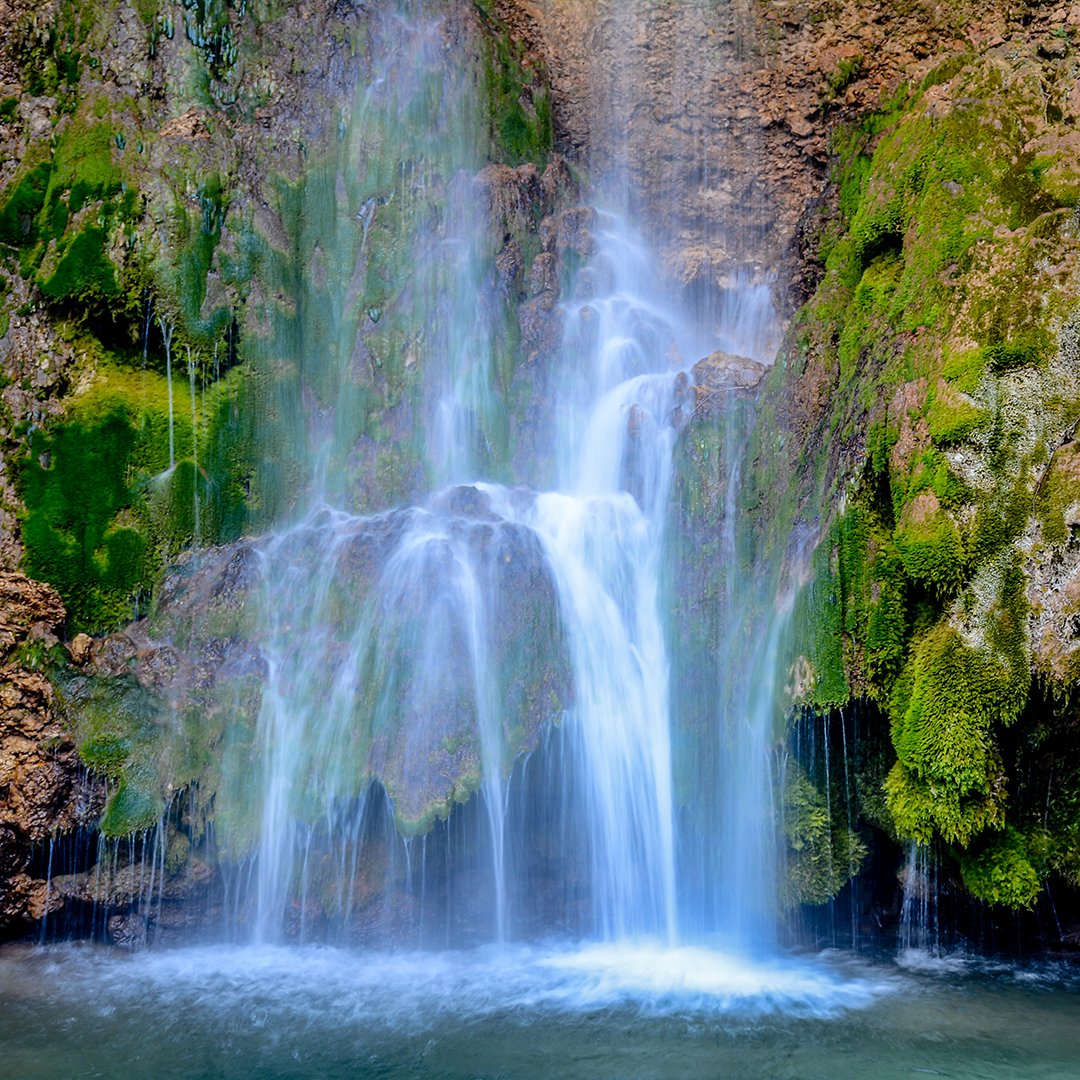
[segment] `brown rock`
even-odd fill
[[[732,394],[745,394],[755,391],[767,371],[767,366],[748,358],[717,351],[696,362],[692,370],[694,385],[695,411],[700,414],[719,411]]]
[[[27,637],[35,626],[47,632],[54,630],[63,623],[66,613],[59,595],[48,585],[33,580],[20,573],[0,570],[0,656]]]
[[[23,667],[9,657],[26,640],[56,641],[52,632],[66,617],[62,603],[53,589],[17,573],[0,572],[0,657],[7,660],[0,663],[0,933],[9,926],[37,918],[57,905],[46,897],[45,883],[28,875],[33,845],[74,826],[90,808],[82,806],[79,759],[57,708],[52,684],[41,672]]]
[[[181,140],[206,140],[210,139],[210,133],[199,110],[193,107],[182,115],[172,118],[161,127],[159,133],[163,138]]]
[[[91,660],[94,641],[90,636],[84,633],[80,633],[68,644],[68,651],[73,663],[79,666],[85,665]]]

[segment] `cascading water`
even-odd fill
[[[469,75],[447,73],[439,20],[404,3],[382,16],[371,76],[342,145],[376,151],[377,169],[357,184],[350,152],[343,153],[336,181],[338,232],[320,241],[321,262],[340,276],[298,306],[328,318],[304,344],[277,414],[294,417],[291,451],[308,477],[296,502],[310,508],[258,547],[264,686],[254,743],[230,745],[218,823],[225,851],[255,853],[233,874],[234,910],[256,940],[354,931],[358,920],[414,941],[430,940],[433,919],[445,944],[559,927],[609,940],[646,936],[674,944],[682,922],[696,935],[722,928],[740,945],[766,941],[771,880],[767,762],[776,636],[749,625],[753,586],[738,582],[734,537],[738,468],[731,466],[723,559],[728,560],[729,673],[748,646],[759,654],[751,678],[722,679],[720,723],[729,744],[711,778],[726,794],[683,809],[698,819],[697,890],[682,889],[676,804],[664,553],[676,436],[692,405],[686,374],[690,362],[718,346],[750,356],[768,352],[772,322],[767,287],[740,282],[703,326],[665,299],[648,251],[619,212],[589,211],[592,252],[563,308],[563,343],[549,372],[538,443],[553,448],[553,491],[506,488],[506,422],[496,363],[500,301],[487,276],[492,250],[473,174],[479,162]],[[410,326],[407,348],[427,374],[425,449],[431,478],[450,484],[413,509],[357,516],[335,472],[351,439],[359,275],[370,276],[372,229],[395,207],[413,268],[396,309],[359,314]],[[561,729],[549,796],[558,814],[516,811],[517,757],[551,743],[542,732],[552,722]],[[545,905],[526,895],[533,847],[556,816],[575,832],[554,864],[573,889]],[[454,828],[432,844],[405,841],[471,794],[482,810],[454,849]],[[423,149],[410,133],[437,107],[441,120]],[[468,898],[453,896],[451,863],[469,866]],[[370,911],[371,891],[404,897],[391,914]],[[547,471],[542,456],[518,481],[536,484]],[[423,210],[435,189],[443,209],[433,218]],[[737,433],[730,438],[732,464],[742,452]],[[425,902],[413,911],[417,881]]]

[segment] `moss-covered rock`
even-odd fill
[[[795,602],[790,682],[797,700],[826,709],[866,696],[888,708],[895,759],[883,780],[882,825],[895,835],[928,844],[944,840],[963,858],[968,888],[990,902],[1027,907],[1051,864],[1044,858],[1021,861],[1000,837],[1032,834],[1023,812],[1025,782],[1010,725],[1028,725],[1032,666],[1066,672],[1069,644],[1050,657],[1049,606],[1057,610],[1075,570],[1067,548],[1072,508],[1071,441],[1080,400],[1080,372],[1073,334],[1080,256],[1064,186],[1044,183],[1048,161],[1035,156],[1033,137],[1052,126],[1028,61],[995,50],[959,58],[934,81],[895,96],[882,110],[834,135],[836,218],[820,234],[824,276],[807,306],[797,315],[765,392],[745,506],[758,520],[758,540],[774,561],[801,566],[807,581]],[[777,552],[770,537],[801,536],[800,520],[817,530],[817,550],[808,561],[800,549]],[[988,882],[1007,863],[999,886]]]

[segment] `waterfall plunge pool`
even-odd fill
[[[193,947],[132,953],[84,943],[48,947],[9,946],[0,952],[0,1072],[11,1077],[213,1077],[218,1078],[403,1077],[681,1077],[1080,1077],[1080,981],[1074,968],[1049,964],[1025,968],[959,958],[936,961],[921,954],[874,962],[838,953],[753,960],[702,947],[665,948],[644,944],[490,947],[464,952],[382,954],[321,947]]]

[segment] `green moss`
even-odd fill
[[[1043,538],[1046,543],[1063,545],[1069,541],[1070,527],[1066,516],[1070,509],[1080,503],[1080,451],[1074,443],[1057,449],[1045,470],[1036,491],[1035,507],[1042,529]]]
[[[980,408],[961,398],[947,399],[945,395],[939,392],[929,398],[926,413],[926,418],[931,437],[936,445],[944,447],[954,445],[969,440],[970,436],[990,423],[992,415],[989,410]]]
[[[219,538],[221,528],[239,532],[245,520],[242,471],[251,465],[240,456],[244,443],[222,438],[222,425],[235,409],[235,392],[243,373],[232,375],[206,392],[205,412],[212,416],[202,448],[197,448],[189,409],[180,408],[172,423],[176,462],[170,469],[168,391],[166,380],[154,371],[124,368],[101,354],[92,386],[69,402],[68,411],[47,428],[35,431],[19,477],[26,513],[23,528],[27,572],[56,586],[68,607],[70,631],[104,631],[132,617],[134,600],[147,597],[162,565],[196,536],[196,493],[208,510],[200,524],[203,542]],[[176,389],[174,405],[187,404],[187,385]],[[195,470],[192,453],[199,452],[200,471]]]
[[[22,470],[22,494],[28,512],[23,526],[26,568],[30,575],[53,584],[63,597],[73,629],[99,629],[103,608],[111,607],[100,594],[113,591],[104,586],[105,579],[115,579],[117,571],[110,562],[104,539],[111,520],[130,500],[124,472],[136,436],[126,412],[119,409],[95,424],[64,424],[49,434],[38,431],[31,440],[31,453]]]
[[[89,736],[79,747],[79,756],[89,770],[112,777],[118,776],[131,751],[131,744],[126,738],[106,733]]]
[[[909,586],[901,560],[892,544],[882,535],[876,541],[876,549],[871,566],[871,586],[863,638],[865,642],[864,657],[866,682],[870,696],[885,699],[903,666],[911,625],[908,613],[907,595]]]
[[[962,536],[951,514],[941,506],[936,496],[927,491],[921,495],[921,501],[912,504],[915,509],[901,520],[894,533],[895,547],[907,575],[912,580],[928,587],[941,597],[948,597],[955,593],[966,578],[968,566],[967,554]]]
[[[507,28],[498,23],[490,13],[485,13],[492,32],[489,37],[485,70],[489,127],[494,158],[515,165],[528,161],[545,164],[553,146],[553,123],[550,96],[544,81],[544,71],[532,60],[527,61],[524,48],[511,38]]]
[[[1010,827],[990,837],[975,849],[964,853],[960,861],[964,884],[973,895],[990,904],[1016,909],[1033,907],[1042,889],[1042,873],[1036,866],[1045,867],[1045,860],[1039,857],[1041,844],[1038,837],[1033,844],[1015,829]]]
[[[958,391],[969,394],[973,392],[980,382],[986,370],[988,358],[984,349],[973,349],[951,356],[944,364],[942,370],[943,377],[954,385]]]
[[[108,838],[124,837],[151,829],[158,824],[164,809],[164,802],[153,793],[142,788],[129,777],[125,777],[109,800],[99,826],[102,835]]]
[[[119,293],[115,269],[105,252],[106,235],[104,229],[89,225],[64,245],[55,269],[50,275],[39,282],[42,293],[55,300],[92,302],[105,301]]]
[[[800,766],[789,766],[782,796],[782,821],[787,850],[784,898],[787,904],[822,904],[833,898],[843,885],[858,873],[868,849],[858,834],[839,823],[832,813],[824,796],[812,783]]]
[[[1019,614],[1018,582],[1007,573],[999,606],[988,618],[988,649],[975,650],[945,620],[921,637],[895,687],[890,704],[892,739],[899,761],[887,781],[888,805],[901,835],[926,843],[935,829],[946,841],[966,846],[980,830],[1003,821],[1004,791],[1001,761],[995,740],[995,728],[1013,723],[1026,701],[1030,677],[1022,641],[1025,627],[1016,625]]]
[[[15,182],[0,211],[0,243],[19,248],[36,243],[38,232],[36,220],[44,205],[53,170],[52,161],[41,161],[28,170]]]
[[[954,786],[933,784],[924,780],[897,762],[887,776],[884,785],[886,809],[899,838],[927,845],[939,834],[954,843],[964,845],[986,830],[1001,828],[1005,819],[1004,799],[999,790],[1004,784],[999,773],[995,778],[995,789],[987,793],[977,792],[962,793]]]
[[[982,352],[990,369],[999,373],[1039,364],[1046,353],[1046,343],[1032,335],[1025,338],[1016,339],[987,346]]]

